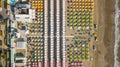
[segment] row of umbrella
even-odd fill
[[[43,31],[42,27],[41,29],[31,28],[33,29],[27,29],[31,32],[43,32]]]
[[[28,27],[28,29],[33,29],[38,28],[36,29],[41,28],[43,28],[43,25],[36,25]]]
[[[84,6],[88,5],[91,6],[89,5],[93,6],[95,4],[92,2],[68,2],[68,5],[83,5]]]
[[[81,8],[69,8],[68,7],[67,12],[74,11],[94,11],[94,9],[90,8],[89,9],[83,8],[85,9]]]
[[[72,5],[70,6],[74,5],[78,6],[76,5],[88,6],[93,6],[95,4],[92,2],[82,2],[84,3],[80,2],[69,2],[68,5]]]
[[[43,25],[42,21],[41,23],[31,23],[27,24],[29,28],[30,27],[40,27],[38,26],[43,27],[42,25]]]
[[[81,6],[84,7],[90,7],[88,6],[93,7],[94,5],[94,3],[82,3],[72,2],[67,4],[70,5],[72,7],[76,6],[81,7]]]
[[[92,15],[94,13],[91,11],[71,11],[66,13],[69,15]]]
[[[89,44],[82,44],[78,43],[80,44],[71,45],[67,46],[72,49],[68,49],[68,50],[72,50],[77,47],[78,47],[76,50],[82,49],[83,51],[87,49],[88,47],[89,49]],[[75,48],[72,48],[73,46]]]
[[[84,25],[84,23],[92,23],[93,19],[92,21],[92,17],[90,18],[85,19],[87,18],[80,18],[82,19],[77,18],[79,19],[74,18],[76,19],[72,18],[68,19],[68,23],[76,23],[77,22]]]
[[[73,5],[75,6],[70,7],[72,6],[66,8],[73,9],[93,9],[94,7],[95,6],[90,7],[92,6],[81,6],[79,5],[77,6]]]
[[[43,39],[37,39],[33,40],[33,39],[30,41],[35,42],[43,42]]]
[[[81,21],[85,20],[84,21],[88,20],[88,21],[93,19],[93,16],[89,15],[75,15],[77,16],[73,15],[68,15],[70,16],[66,18],[68,18],[68,20],[73,21],[71,20]]]
[[[88,42],[89,44],[89,38],[84,37],[80,37],[76,38],[76,37],[72,39],[73,42],[77,42],[77,46],[87,44],[85,45],[86,47]],[[88,30],[84,31],[85,30],[81,30],[77,33],[79,33],[83,32],[83,34],[87,34],[91,31]],[[73,46],[72,44],[71,46]]]
[[[74,24],[69,24],[70,29],[79,29],[84,31],[89,30],[93,28],[93,25],[78,25],[76,24],[72,25]]]
[[[81,61],[79,62],[73,62],[69,63],[69,67],[83,67],[83,62]]]
[[[43,15],[43,12],[38,12],[35,14],[39,15]]]
[[[70,23],[67,25],[74,27],[79,27],[83,28],[84,27],[88,27],[92,28],[93,27],[93,23],[87,23],[89,22],[83,23],[78,22],[74,23]]]
[[[33,41],[31,40],[33,44],[39,46],[40,45],[44,46],[43,45],[43,42],[42,44],[43,40],[39,41]],[[41,47],[42,46],[40,46],[40,47]]]
[[[94,2],[94,0],[66,0],[69,2],[82,2],[80,3],[89,2]]]

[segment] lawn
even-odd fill
[[[3,21],[2,22],[3,25],[7,25],[7,20],[5,20]]]
[[[8,42],[9,29],[7,26],[7,20],[4,20],[3,23],[5,26],[6,27],[4,33],[5,34],[4,41],[5,45],[9,47]]]
[[[2,5],[2,0],[0,0],[0,8]]]
[[[7,5],[8,5],[6,0],[5,2],[4,0],[4,8],[7,9]]]
[[[2,36],[2,30],[0,30],[0,36]]]
[[[119,9],[120,7],[120,0],[119,0],[118,5]]]
[[[2,45],[2,40],[0,40],[0,45]]]
[[[24,61],[22,60],[17,60],[14,62],[18,63],[22,63]]]

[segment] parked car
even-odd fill
[[[97,46],[93,45],[93,50],[96,51],[96,47]]]

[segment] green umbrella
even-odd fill
[[[74,21],[71,19],[70,18],[69,23],[72,23]]]
[[[85,58],[85,56],[81,56],[81,59],[84,60]]]
[[[72,24],[74,23],[69,23],[70,26],[74,25]]]
[[[89,51],[88,53],[87,50],[85,54],[88,55],[89,55]]]
[[[86,48],[82,47],[81,50],[84,51],[85,49]]]
[[[75,58],[74,61],[77,62],[78,60],[78,58]]]
[[[94,16],[90,16],[90,19],[94,18],[92,17]]]
[[[93,15],[93,12],[88,13],[91,15]]]
[[[72,13],[74,12],[69,12],[70,15],[74,14]]]
[[[82,51],[82,55],[85,55],[85,53],[86,52]]]
[[[77,47],[81,47],[81,44],[78,44]],[[79,39],[80,41],[82,40],[80,39]],[[81,32],[81,31],[80,30],[80,32]]]
[[[82,15],[86,14],[84,13],[86,12],[82,12]]]
[[[77,29],[77,26],[75,25],[74,24],[73,29]]]
[[[86,15],[82,16],[82,19],[86,17],[84,16]]]
[[[71,63],[73,60],[73,59],[69,59]]]
[[[72,15],[68,17],[71,19],[74,17]]]
[[[93,24],[91,22],[90,24],[90,28],[93,28]]]
[[[73,49],[71,48],[68,50],[73,51]]]
[[[89,48],[89,44],[88,45],[87,43],[86,48]]]
[[[86,60],[88,61],[89,60],[89,56],[86,56],[85,59]]]
[[[81,49],[80,45],[79,47],[78,45],[78,51],[82,50]]]
[[[82,14],[80,13],[82,12],[78,12],[78,15]]]
[[[82,16],[78,16],[76,17],[80,19],[81,17]]]
[[[78,12],[74,12],[73,15],[76,15],[77,13]]]
[[[79,21],[77,25],[80,26],[81,24]]]
[[[73,17],[75,20],[77,16],[73,16]]]
[[[90,14],[88,13],[90,12],[86,12],[86,15]]]
[[[82,23],[86,22],[85,21],[85,19],[82,19]]]
[[[73,23],[76,23],[77,20],[73,20]]]
[[[83,21],[82,26],[85,26],[86,23],[85,24]]]
[[[87,51],[89,51],[89,48],[84,49]]]
[[[77,19],[79,20],[76,22],[80,23],[81,19]]]

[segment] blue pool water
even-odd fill
[[[14,4],[15,2],[15,0],[10,0],[11,4]]]

